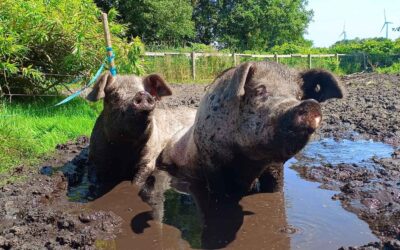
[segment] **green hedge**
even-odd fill
[[[6,93],[38,93],[56,90],[58,84],[70,81],[78,75],[83,75],[86,79],[95,73],[105,56],[104,38],[102,24],[99,18],[101,13],[92,0],[0,0],[0,95]],[[113,36],[113,47],[117,54],[116,62],[120,70],[138,73],[142,72],[137,54],[143,53],[143,45],[138,38],[128,45],[122,38],[125,34],[126,26],[113,22],[117,14],[115,10],[111,10],[109,14],[111,32]]]

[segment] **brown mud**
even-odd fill
[[[308,245],[317,237],[322,237],[319,243],[336,241],[336,244],[328,245],[327,249],[365,245],[349,249],[400,249],[400,152],[398,148],[400,144],[400,75],[355,74],[342,78],[348,91],[347,99],[339,101],[330,101],[323,105],[324,122],[315,136],[316,141],[322,138],[335,138],[335,140],[364,141],[372,140],[385,143],[393,149],[391,155],[375,156],[355,162],[320,161],[316,164],[308,163],[310,155],[301,153],[296,157],[297,161],[291,165],[303,178],[314,181],[324,189],[330,189],[323,194],[332,201],[321,201],[322,206],[330,202],[340,204],[333,210],[339,217],[326,216],[329,220],[326,225],[311,225],[320,231],[323,227],[328,230],[320,235],[316,234],[305,244],[309,236],[293,216],[302,212],[301,207],[308,204],[296,203],[300,193],[289,191],[305,189],[300,185],[296,186],[285,184],[285,193],[259,194],[244,197],[240,201],[210,202],[207,206],[217,210],[209,211],[191,196],[179,191],[168,191],[160,199],[161,204],[148,205],[136,194],[140,191],[129,182],[121,183],[100,197],[90,188],[90,176],[86,174],[87,147],[89,142],[85,136],[76,141],[57,146],[56,154],[35,168],[22,166],[15,169],[13,176],[28,176],[24,182],[11,182],[0,188],[0,249],[150,249],[227,248],[242,249],[318,249],[318,244]],[[173,85],[175,97],[164,99],[162,106],[170,107],[181,106],[197,107],[205,85]],[[350,235],[349,240],[343,240],[348,232],[331,222],[341,216],[348,216],[353,219],[344,226],[354,231],[363,231],[362,236]],[[315,221],[323,221],[326,210],[316,211],[311,208],[303,208],[311,211],[310,216],[315,215]],[[314,190],[320,197],[323,190],[311,189],[305,196],[312,196]],[[287,178],[287,182],[296,183],[301,181]],[[352,226],[357,220],[357,215],[361,226]],[[363,230],[368,229],[367,224],[375,236]],[[157,206],[165,208],[163,212],[158,211]],[[158,217],[163,223],[153,219]]]

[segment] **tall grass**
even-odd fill
[[[150,56],[146,56],[144,62],[144,68],[147,73],[151,73],[155,72],[163,75],[167,81],[175,83],[210,83],[219,73],[228,68],[233,66],[234,61],[232,56],[218,56],[196,57],[196,79],[193,81],[192,72],[192,65],[191,58],[184,55],[166,55],[156,57]],[[340,57],[339,61],[334,57],[312,57],[312,67],[326,69],[340,75],[363,71],[365,69],[362,55],[357,54],[355,55],[349,55],[344,57]],[[291,57],[287,58],[279,58],[278,61],[290,67],[302,70],[308,69],[309,66],[307,57]],[[238,64],[243,62],[252,61],[261,61],[265,60],[270,61],[274,61],[274,58],[257,58],[245,56],[237,56],[236,61]]]
[[[0,173],[4,173],[17,166],[37,163],[41,157],[45,156],[53,152],[57,144],[62,143],[75,138],[81,135],[89,135],[94,124],[95,120],[101,109],[101,103],[91,104],[82,99],[76,99],[62,106],[56,107],[51,107],[61,98],[52,98],[44,100],[24,100],[24,102],[18,102],[9,103],[5,101],[0,101]]]
[[[192,68],[191,58],[183,55],[167,55],[162,57],[145,56],[145,71],[149,73],[156,72],[163,74],[166,79],[170,82],[181,83],[191,82],[200,83],[210,83],[219,73],[228,68],[233,66],[233,60],[232,56],[224,56],[225,57],[214,56],[202,57],[198,56],[196,59],[196,80],[192,79],[191,66]],[[372,72],[399,73],[398,66],[400,63],[400,54],[376,54],[360,53],[358,52],[339,56],[339,60],[335,57],[312,57],[312,68],[320,68],[329,70],[339,75],[350,74],[363,71]],[[293,68],[304,70],[309,68],[308,57],[287,57],[278,59],[279,62]],[[239,63],[250,61],[261,61],[263,60],[272,61],[276,60],[272,57],[264,58],[245,56],[236,56],[236,62]],[[221,51],[221,53],[226,53],[229,55],[229,51]],[[326,53],[332,53],[327,50]],[[211,51],[211,53],[219,51]],[[183,52],[178,50],[177,52]]]
[[[152,73],[154,72],[162,74],[169,82],[178,83],[188,83],[192,82],[199,83],[209,83],[222,71],[233,66],[233,61],[232,57],[218,57],[214,56],[206,57],[200,57],[196,58],[196,79],[193,81],[192,74],[192,65],[191,58],[184,55],[168,55],[161,57],[146,57],[144,66],[146,73]]]

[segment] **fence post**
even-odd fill
[[[363,54],[363,62],[364,70],[367,71],[367,61],[365,51]]]
[[[111,37],[111,35],[109,29],[108,20],[108,16],[106,13],[102,13],[102,17],[104,33],[106,44],[107,57],[109,62],[110,68],[110,72],[112,77],[115,77],[117,73],[115,65],[114,56],[115,56],[112,50]]]
[[[192,79],[195,80],[196,78],[196,63],[195,58],[196,60],[196,54],[195,52],[191,52],[191,56],[192,68]]]
[[[275,62],[279,63],[279,61],[277,53],[276,54],[275,52],[274,57]]]
[[[312,67],[312,59],[310,58],[312,58],[310,53],[309,55],[308,53],[308,65],[310,70]]]
[[[336,60],[336,66],[337,64],[336,69],[339,69],[340,65],[340,63],[339,54],[337,53],[335,54]]]
[[[236,53],[232,53],[233,61],[233,65],[234,67],[238,64],[237,63]]]

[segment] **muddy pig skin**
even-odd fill
[[[177,131],[192,124],[195,116],[195,110],[187,108],[164,109],[156,108],[158,101],[164,96],[168,96],[172,94],[171,90],[163,78],[156,74],[140,77],[133,75],[119,75],[113,78],[110,73],[105,73],[100,77],[87,97],[91,102],[104,98],[104,104],[103,109],[95,124],[90,138],[89,155],[89,160],[92,164],[96,176],[99,182],[118,182],[122,180],[132,180],[140,186],[155,167],[155,160],[168,140]]]
[[[214,81],[201,100],[194,124],[178,132],[167,145],[157,162],[161,169],[165,169],[173,175],[182,176],[202,182],[213,192],[226,194],[233,193],[238,194],[256,189],[263,191],[276,191],[281,189],[283,181],[283,163],[297,153],[305,146],[313,132],[319,127],[322,117],[320,103],[332,98],[342,98],[345,92],[336,78],[328,71],[315,69],[300,72],[277,63],[271,62],[248,62],[222,72]]]

